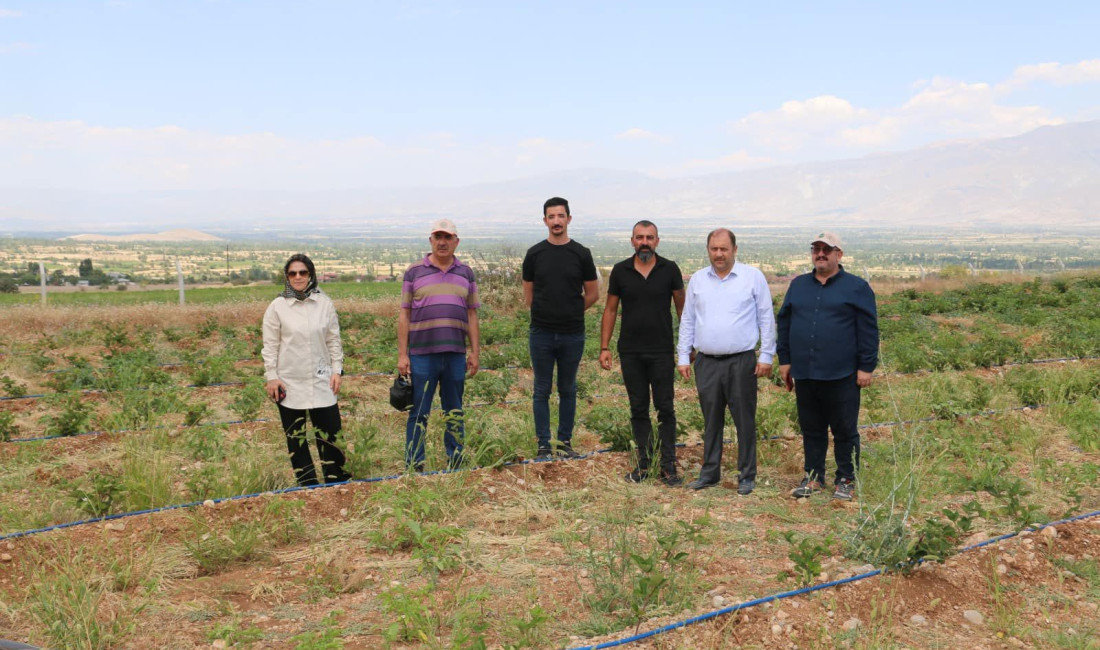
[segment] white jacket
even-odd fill
[[[341,373],[343,357],[339,326],[335,306],[324,293],[313,293],[305,301],[279,296],[270,303],[263,318],[263,357],[266,381],[280,379],[286,386],[286,395],[282,403],[286,407],[296,409],[311,409],[331,406],[337,402],[329,383],[332,373]]]

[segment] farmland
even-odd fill
[[[184,307],[140,292],[95,291],[50,296],[51,307],[9,303],[0,314],[5,339],[0,358],[0,535],[0,636],[52,647],[190,647],[213,644],[256,648],[570,647],[610,640],[759,597],[885,568],[888,574],[729,614],[639,643],[635,647],[995,647],[1093,647],[1100,597],[1100,527],[1095,519],[1063,524],[956,556],[957,548],[1003,533],[1100,509],[1100,276],[1084,272],[878,281],[883,364],[863,399],[863,464],[856,503],[787,498],[803,473],[793,398],[774,381],[760,383],[758,491],[746,499],[736,495],[735,455],[727,448],[722,487],[700,493],[621,480],[631,467],[628,414],[618,369],[604,373],[596,362],[599,307],[588,312],[588,343],[580,372],[577,448],[597,452],[575,461],[523,462],[534,455],[526,313],[515,278],[500,270],[500,256],[482,267],[482,372],[467,383],[467,443],[476,469],[445,474],[440,420],[429,423],[427,475],[402,473],[403,416],[385,400],[395,361],[397,286],[393,283],[326,284],[340,313],[348,374],[340,397],[349,470],[359,482],[296,491],[274,408],[262,397],[258,322],[275,286],[192,290]],[[691,384],[677,384],[681,469],[690,479],[699,468],[702,421]],[[157,511],[18,536],[24,532],[144,510]],[[772,272],[798,263],[775,251]],[[785,284],[773,284],[777,304]]]

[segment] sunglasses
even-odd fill
[[[288,278],[301,277],[309,277],[309,270],[289,270],[285,272]]]
[[[831,254],[835,250],[839,250],[836,248],[831,246],[825,245],[812,245],[811,248],[811,252],[814,253],[822,252],[826,254]]]

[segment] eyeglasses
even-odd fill
[[[811,246],[811,252],[816,253],[821,252],[826,254],[826,255],[830,254],[835,250],[839,250],[835,247],[824,245],[817,244]]]
[[[309,277],[310,274],[308,270],[290,270],[286,271],[287,278],[302,277]]]

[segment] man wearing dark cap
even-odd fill
[[[413,389],[413,406],[407,421],[406,440],[406,465],[416,471],[423,471],[425,460],[424,436],[435,391],[438,385],[441,406],[446,416],[444,443],[449,467],[455,468],[463,463],[464,417],[462,403],[465,377],[475,375],[479,368],[479,323],[477,313],[480,304],[474,272],[454,255],[460,241],[455,224],[450,219],[440,219],[431,224],[429,240],[431,251],[423,260],[410,266],[404,274],[398,325],[398,370],[401,375],[410,375]]]
[[[842,243],[838,235],[823,231],[811,243],[811,255],[814,271],[797,277],[791,282],[777,317],[777,352],[780,374],[788,390],[795,390],[800,427],[803,436],[805,477],[791,493],[794,498],[808,497],[823,489],[830,428],[833,434],[836,465],[834,499],[849,500],[853,497],[860,452],[860,440],[857,426],[862,388],[870,387],[878,359],[879,334],[875,296],[867,281],[845,271],[840,263],[843,256]]]

